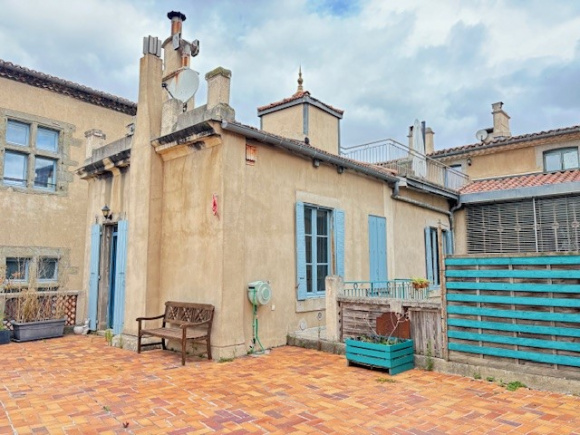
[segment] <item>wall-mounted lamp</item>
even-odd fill
[[[467,165],[470,166],[472,165],[472,161],[471,158],[468,158],[467,161]]]
[[[314,167],[317,168],[320,166],[321,162],[319,159],[313,159],[313,161],[312,162]]]
[[[106,205],[101,209],[104,219],[107,220],[111,219],[112,215],[110,208]]]

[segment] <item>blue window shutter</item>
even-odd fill
[[[124,324],[125,298],[126,264],[127,240],[128,224],[128,220],[122,220],[118,222],[117,237],[117,247],[115,263],[116,270],[115,275],[114,304],[113,327],[113,334],[119,334],[122,332]]]
[[[344,268],[344,264],[345,236],[345,213],[341,210],[335,209],[333,213],[334,221],[335,252],[335,274],[340,276],[344,278],[344,274],[345,272]]]
[[[381,281],[387,281],[387,266],[386,233],[386,220],[384,217],[374,216],[368,216],[369,234],[369,254],[370,280],[374,282]]]
[[[296,202],[296,209],[296,265],[297,277],[296,279],[298,291],[298,300],[305,300],[307,292],[306,271],[306,251],[305,238],[304,215],[304,203],[300,202]]]
[[[95,224],[91,226],[90,264],[90,268],[88,304],[89,329],[93,331],[97,329],[97,309],[98,297],[99,275],[100,243],[100,239],[101,229],[99,224]]]
[[[454,251],[453,242],[453,233],[450,231],[444,231],[445,243],[445,255],[453,255]]]
[[[432,246],[431,239],[431,228],[427,226],[424,230],[425,234],[425,246],[426,268],[426,274],[427,278],[430,282],[434,282],[433,269],[433,248],[437,248]]]

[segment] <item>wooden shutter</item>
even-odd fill
[[[344,278],[344,272],[345,274],[344,265],[345,255],[344,251],[345,247],[345,213],[341,210],[335,209],[333,213],[334,223],[335,254],[335,274],[340,276]]]
[[[95,331],[97,328],[97,311],[98,297],[99,275],[100,245],[101,226],[98,224],[91,225],[90,265],[89,289],[88,302],[88,307],[89,329]]]
[[[117,237],[117,246],[115,262],[115,278],[114,301],[113,330],[113,334],[119,334],[122,332],[124,324],[125,298],[126,268],[127,237],[128,227],[128,220],[122,220],[118,222]]]
[[[302,300],[306,298],[307,291],[306,272],[306,253],[305,238],[304,215],[304,203],[297,201],[295,214],[296,218],[296,271],[297,275],[296,280],[298,292],[297,293],[298,300]]]
[[[379,281],[387,281],[388,277],[387,270],[386,218],[382,217],[374,216],[368,216],[369,236],[369,253],[370,281],[376,282]]]

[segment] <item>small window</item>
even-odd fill
[[[30,259],[26,258],[6,258],[6,279],[10,282],[28,282],[28,277],[29,263]]]
[[[56,161],[52,159],[49,159],[37,157],[35,160],[35,175],[34,186],[39,188],[47,189],[55,191],[55,185]]]
[[[5,184],[16,186],[26,186],[27,174],[27,167],[28,159],[26,154],[19,153],[8,151],[5,152],[4,167],[4,173],[3,180]]]
[[[29,146],[29,138],[30,126],[26,124],[14,121],[9,120],[7,124],[6,139],[8,143],[25,146]]]
[[[37,137],[36,144],[38,149],[54,152],[57,152],[58,148],[58,141],[59,133],[56,131],[40,127],[39,126],[37,133]]]
[[[38,265],[38,281],[56,281],[58,278],[58,259],[52,258],[40,258]]]
[[[547,172],[575,169],[579,167],[578,148],[574,147],[575,148],[563,148],[544,152],[544,171]]]
[[[330,237],[329,233],[330,219],[330,210],[321,209],[307,206],[304,210],[305,214],[304,216],[306,251],[306,273],[307,293],[313,294],[325,291],[325,277],[329,275],[330,257]]]

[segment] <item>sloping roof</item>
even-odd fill
[[[290,97],[270,104],[263,106],[257,108],[259,117],[260,113],[282,105],[294,102],[299,100],[304,99],[308,101],[317,103],[325,107],[330,110],[335,112],[341,115],[345,112],[341,110],[329,105],[317,99],[312,97],[309,91],[301,91],[296,93]]]
[[[429,157],[438,158],[461,154],[496,147],[514,144],[563,135],[580,133],[580,125],[568,127],[562,128],[510,137],[498,138],[486,143],[478,143],[440,150],[428,154]]]
[[[0,78],[5,78],[55,92],[61,94],[95,105],[103,107],[133,116],[137,113],[137,104],[129,100],[89,88],[85,86],[59,78],[26,68],[0,59]]]
[[[559,184],[573,182],[580,182],[580,170],[570,170],[558,172],[529,174],[476,180],[460,189],[460,195],[495,191],[508,190]]]

